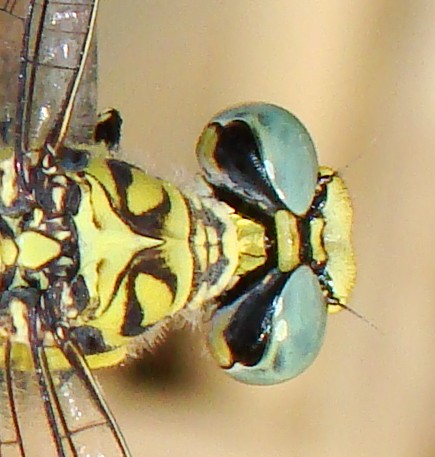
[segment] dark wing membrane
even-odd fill
[[[5,341],[0,371],[0,456],[5,457],[26,457],[43,455],[49,457],[77,456],[84,457],[126,457],[130,455],[124,440],[101,394],[98,384],[92,376],[78,348],[69,339],[59,342],[65,356],[71,362],[71,369],[63,372],[52,370],[45,346],[32,343],[33,370],[19,371],[14,366],[17,359],[22,356],[23,348]]]
[[[18,88],[15,83],[8,83],[17,95],[17,104],[15,128],[15,147],[17,154],[29,150],[30,146],[40,146],[49,143],[55,151],[66,136],[68,126],[71,125],[68,139],[72,142],[89,142],[92,137],[92,128],[95,123],[96,89],[96,46],[92,39],[98,0],[34,1],[7,1],[0,2],[0,8],[4,13],[0,20],[0,25],[5,23],[14,28],[14,36],[18,35],[16,23],[21,26],[22,45],[21,58],[14,53],[10,60],[15,59],[10,68],[8,62],[1,62],[2,71],[7,67],[9,72],[15,71],[20,60]],[[8,42],[9,34],[6,28],[0,28],[0,43]],[[16,40],[8,47],[16,48]],[[73,116],[73,106],[78,106]]]

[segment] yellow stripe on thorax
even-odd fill
[[[143,249],[154,247],[160,245],[162,241],[138,235],[131,231],[130,227],[114,212],[103,188],[99,182],[91,176],[87,175],[88,187],[82,186],[82,197],[79,210],[74,219],[79,235],[79,245],[81,257],[80,273],[86,280],[91,299],[98,301],[98,308],[95,313],[96,316],[100,315],[107,307],[111,301],[119,275],[127,266],[134,254]]]
[[[170,184],[147,175],[138,169],[132,168],[132,181],[126,190],[126,201],[122,202],[108,167],[104,161],[98,160],[91,164],[82,183],[82,202],[75,220],[78,231],[81,256],[81,264],[80,273],[84,276],[91,298],[90,311],[84,319],[90,319],[92,325],[102,330],[107,346],[125,345],[129,338],[122,335],[122,328],[129,303],[133,294],[139,303],[143,313],[142,327],[146,327],[174,314],[186,305],[190,293],[193,273],[193,262],[189,242],[190,224],[189,213],[184,197],[178,189]],[[158,206],[164,193],[170,199],[170,212],[166,215],[158,236],[151,237],[136,233],[120,214],[120,209],[123,204],[135,217],[145,214]],[[153,256],[162,260],[162,264],[176,277],[176,291],[171,291],[159,277],[159,271],[144,271],[133,277],[133,268],[142,262],[145,269],[148,252]],[[147,227],[140,227],[146,233]]]

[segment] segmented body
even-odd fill
[[[318,166],[313,144],[303,125],[293,115],[271,104],[250,104],[224,111],[210,121],[199,140],[197,154],[205,183],[198,193],[186,193],[166,181],[151,177],[140,169],[116,158],[120,121],[116,121],[115,111],[97,124],[94,135],[99,145],[77,144],[66,137],[74,100],[89,51],[97,4],[84,1],[88,25],[83,36],[72,40],[82,47],[74,67],[62,69],[68,77],[62,95],[41,128],[31,109],[18,105],[14,148],[4,148],[0,163],[0,362],[5,390],[5,428],[11,429],[4,439],[0,432],[0,450],[14,445],[21,456],[28,455],[21,431],[20,412],[16,409],[17,380],[31,372],[41,399],[41,406],[54,442],[55,455],[79,455],[92,449],[82,431],[105,430],[111,438],[107,447],[116,455],[129,455],[129,451],[89,369],[112,366],[124,361],[130,348],[153,338],[161,327],[177,318],[196,313],[209,333],[208,344],[219,365],[235,378],[247,383],[266,384],[281,382],[299,374],[316,358],[324,337],[327,312],[345,307],[354,282],[355,270],[350,240],[351,204],[342,180],[330,169]],[[29,70],[37,81],[26,80],[19,93],[32,102],[43,62],[44,40],[60,39],[48,26],[63,9],[55,2],[43,2],[38,23],[29,11],[24,27],[37,23],[40,27],[30,55],[24,41],[22,77]],[[62,390],[69,383],[84,394],[100,419],[76,423],[77,415],[63,405]],[[73,1],[67,8],[80,8]]]

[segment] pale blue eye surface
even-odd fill
[[[325,333],[327,316],[327,309],[318,279],[308,266],[300,266],[291,276],[282,290],[281,294],[276,297],[275,307],[272,322],[272,330],[266,350],[260,361],[254,366],[245,366],[237,363],[226,372],[237,380],[250,384],[264,385],[280,383],[297,376],[310,366],[318,354],[323,343]]]
[[[225,126],[235,121],[242,121],[249,125],[258,143],[258,150],[262,158],[266,173],[275,191],[279,197],[294,214],[302,215],[308,210],[313,198],[317,181],[318,165],[316,152],[312,139],[303,124],[293,115],[282,108],[271,104],[261,103],[252,103],[235,107],[222,112],[215,116],[212,121]]]

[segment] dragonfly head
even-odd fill
[[[300,374],[314,361],[323,343],[328,312],[338,309],[348,301],[355,280],[355,267],[350,237],[352,214],[350,200],[343,182],[336,172],[326,167],[319,167],[313,142],[305,127],[295,116],[277,106],[263,103],[255,103],[238,106],[223,112],[213,118],[204,130],[197,147],[197,154],[204,176],[220,200],[224,200],[242,218],[260,223],[263,227],[267,246],[265,260],[253,270],[238,268],[243,272],[219,300],[210,320],[209,347],[218,364],[230,375],[240,381],[251,384],[273,384],[283,382]]]

